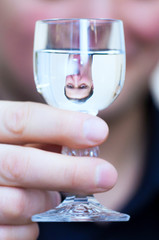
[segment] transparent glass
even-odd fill
[[[123,25],[121,20],[101,19],[51,19],[45,20],[37,21],[35,29],[34,50],[34,77],[38,92],[43,96],[47,103],[53,106],[64,109],[84,112],[95,115],[101,110],[109,106],[116,98],[119,94],[123,86],[125,75],[125,47]],[[93,196],[74,195],[67,197],[57,208],[32,216],[32,221],[41,222],[45,222],[100,221],[128,221],[130,216],[112,210],[108,210],[97,201]],[[99,147],[84,149],[71,149],[64,145],[62,149],[62,154],[73,156],[83,156],[98,157],[99,153]]]

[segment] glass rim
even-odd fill
[[[92,21],[107,23],[123,23],[123,21],[119,19],[99,18],[52,18],[48,19],[44,19],[35,21],[38,23],[43,23],[48,24],[62,22],[60,23],[73,22],[86,21],[90,22]]]

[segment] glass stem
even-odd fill
[[[80,149],[72,149],[68,147],[64,146],[62,148],[62,153],[63,155],[76,156],[83,156],[94,157],[98,157],[99,155],[99,148],[98,146],[90,148]],[[88,202],[88,198],[92,198],[94,196],[92,195],[83,195],[77,194],[75,195],[66,197],[65,201],[70,201],[70,199],[74,201],[75,202],[86,202],[84,203]]]
[[[128,221],[130,217],[130,216],[126,214],[121,213],[108,209],[100,204],[93,196],[94,195],[88,195],[86,196],[81,194],[77,194],[75,195],[68,195],[65,199],[65,200],[60,203],[57,207],[48,211],[32,216],[32,221],[39,222],[107,222]],[[98,147],[83,149],[71,149],[67,147],[63,147],[62,152],[63,154],[73,156],[82,156],[97,157],[99,153],[99,149]]]
[[[64,146],[62,148],[62,154],[72,156],[83,156],[94,157],[98,157],[99,155],[99,148],[98,146],[90,148],[80,149],[72,149],[68,147]]]

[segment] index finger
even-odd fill
[[[33,143],[49,143],[53,144],[66,145],[71,147],[76,148],[91,146],[97,145],[103,142],[106,138],[108,134],[108,128],[106,124],[102,119],[85,114],[77,112],[66,111],[54,108],[43,104],[27,102],[12,102],[0,101],[0,112],[1,110],[0,119],[0,143],[12,143],[16,144]]]

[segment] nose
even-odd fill
[[[72,78],[74,83],[74,87],[77,88],[79,87],[79,82],[81,78],[81,76],[79,75],[73,75]]]

